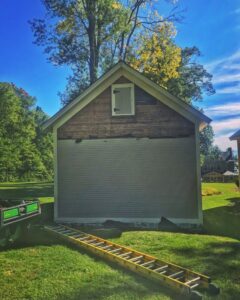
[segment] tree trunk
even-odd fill
[[[96,43],[96,18],[95,14],[96,10],[96,1],[94,0],[90,0],[88,3],[88,19],[89,25],[88,29],[89,49],[90,50],[89,57],[89,64],[90,82],[91,84],[97,80],[97,78],[98,58],[97,60],[98,55],[97,51],[98,51]]]

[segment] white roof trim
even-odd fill
[[[123,76],[131,81],[153,96],[166,105],[176,111],[189,120],[195,123],[199,123],[201,128],[212,121],[209,118],[195,108],[169,93],[168,91],[156,84],[137,71],[136,71],[124,63],[123,62],[119,62],[80,95],[67,105],[60,110],[43,124],[45,129],[52,127],[58,128],[66,122],[79,111],[82,109],[93,100],[107,88],[115,82],[119,78]]]

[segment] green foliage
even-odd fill
[[[175,78],[170,79],[167,85],[168,90],[174,95],[187,102],[187,103],[191,103],[194,101],[198,101],[202,99],[204,93],[211,95],[215,93],[212,83],[211,84],[212,75],[207,72],[201,64],[197,63],[197,59],[201,54],[197,47],[189,47],[182,49],[182,55],[181,53],[182,58],[180,67],[178,68],[179,76]]]
[[[164,23],[160,26],[156,26],[153,32],[149,32],[145,35],[140,35],[136,42],[139,45],[137,49],[133,49],[131,55],[127,58],[127,62],[129,62],[132,67],[142,72],[146,76],[155,82],[164,87],[166,87],[166,84],[170,79],[179,77],[178,69],[181,63],[181,48],[176,45],[173,40],[175,33],[175,29],[173,25],[168,23]]]
[[[239,183],[239,179],[237,179],[236,178],[235,183],[238,188],[240,187]]]
[[[48,119],[48,116],[43,112],[41,108],[37,106],[34,113],[36,127],[36,135],[34,141],[38,150],[39,151],[42,162],[47,172],[45,179],[52,179],[53,175],[53,143],[52,134],[50,133],[45,133],[47,132],[43,130],[42,124]]]
[[[209,149],[209,151],[207,157],[210,160],[219,160],[221,156],[221,151],[219,147],[215,145],[212,145]]]
[[[30,22],[35,38],[35,43],[44,47],[50,61],[56,65],[67,65],[72,69],[73,74],[69,79],[69,84],[67,90],[68,94],[66,98],[62,98],[64,103],[68,100],[69,94],[73,97],[91,83],[95,81],[100,74],[103,67],[112,63],[115,55],[110,51],[110,44],[113,40],[117,40],[120,32],[128,31],[126,22],[127,14],[127,9],[117,1],[113,0],[101,0],[79,1],[75,0],[69,1],[47,0],[42,0],[47,12],[45,20],[34,19]],[[119,47],[120,39],[117,44],[116,52]]]
[[[200,133],[200,137],[199,135],[200,141],[200,153],[202,157],[201,158],[201,165],[202,165],[206,156],[209,155],[210,151],[212,150],[213,140],[214,135],[213,130],[211,125],[207,125]]]
[[[125,60],[131,51],[139,45],[133,41],[140,31],[143,36],[147,32],[151,32],[157,24],[161,24],[166,20],[169,22],[179,20],[178,14],[176,9],[171,12],[166,18],[159,16],[154,5],[155,4],[153,0],[89,0],[71,0],[67,1],[51,0],[42,0],[43,4],[46,10],[46,15],[44,19],[35,19],[30,22],[34,35],[34,41],[38,46],[43,46],[49,60],[56,65],[68,65],[72,70],[72,76],[69,77],[68,84],[66,91],[62,96],[62,102],[65,104],[71,100],[90,84],[94,82],[99,76],[120,59]]]
[[[15,85],[7,83],[0,83],[0,171],[0,181],[11,181],[20,179],[25,180],[34,178],[37,179],[48,179],[52,178],[53,171],[52,154],[52,139],[50,134],[43,133],[39,117],[39,109],[35,107],[35,99],[27,94],[24,90],[16,87]]]
[[[111,66],[120,59],[130,62],[133,66],[159,84],[165,87],[173,94],[189,103],[193,101],[202,99],[203,93],[212,94],[214,90],[211,81],[212,76],[196,61],[201,52],[195,47],[180,49],[174,42],[175,29],[172,23],[181,20],[181,13],[174,7],[171,13],[164,18],[159,13],[159,9],[152,0],[130,0],[126,1],[106,0],[96,0],[84,1],[72,0],[68,1],[50,0],[43,0],[43,4],[46,10],[46,19],[35,19],[30,22],[34,35],[34,41],[37,45],[42,46],[50,61],[56,65],[68,65],[72,71],[66,91],[61,97],[64,104],[70,101]],[[173,5],[177,1],[171,1]]]

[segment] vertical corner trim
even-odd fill
[[[57,129],[55,126],[53,129],[53,138],[54,156],[54,222],[58,217],[58,144]]]
[[[202,205],[202,197],[201,178],[201,172],[200,153],[200,147],[199,128],[199,124],[195,124],[195,136],[196,154],[196,169],[197,187],[197,193],[198,211],[198,215],[199,223],[202,224],[203,224],[203,220]]]

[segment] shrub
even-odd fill
[[[239,180],[238,177],[235,181],[236,186],[239,188]]]
[[[217,195],[221,194],[221,192],[215,188],[209,187],[205,188],[202,190],[202,196],[208,196]]]

